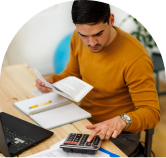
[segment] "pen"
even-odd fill
[[[50,101],[46,102],[45,102],[38,104],[34,105],[30,107],[29,108],[29,109],[38,107],[44,105],[50,104],[52,102]]]

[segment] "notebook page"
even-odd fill
[[[54,83],[53,85],[59,89],[60,89],[67,94],[73,98],[74,98],[75,101],[78,102],[94,87],[85,82],[81,80],[76,77],[72,76],[70,76],[68,77],[63,79],[59,81]]]
[[[43,109],[47,109],[55,105],[59,105],[60,104],[70,102],[67,99],[56,93],[46,93],[48,94],[43,94],[43,95],[32,98],[17,102],[14,103],[15,106],[23,112],[28,115],[29,115],[35,111],[41,110]],[[32,108],[30,108],[31,106],[42,103],[46,102],[50,101],[51,101],[51,103],[46,105],[42,105],[38,107]]]
[[[73,103],[71,103],[71,104],[59,107],[55,109],[50,110],[36,114],[30,116],[30,118],[31,118],[42,127],[46,129],[54,128],[54,127],[63,125],[64,124],[70,123],[78,120],[86,118],[91,117],[91,114],[86,111],[82,109],[78,106]],[[48,119],[45,119],[46,118]]]

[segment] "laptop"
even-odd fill
[[[20,119],[6,113],[2,112],[0,114],[0,151],[4,156],[9,157],[15,156],[32,147],[50,137],[53,135],[53,132],[47,130],[35,125]]]

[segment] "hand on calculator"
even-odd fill
[[[93,130],[91,134],[90,133],[88,140],[86,141],[90,142],[96,134],[97,135],[100,131],[100,139],[104,139],[109,140],[110,137],[115,138],[121,133],[123,129],[126,125],[126,123],[120,116],[116,116],[118,117],[115,117],[109,120],[107,120],[103,122],[92,125],[87,125],[86,128],[89,129]]]
[[[87,138],[89,137],[89,134],[72,133],[70,133],[68,137],[67,137],[65,141],[61,146],[60,144],[60,148],[63,148],[64,151],[69,152],[85,153],[88,154],[95,154],[100,147],[102,142],[103,141],[99,138],[100,137],[96,135],[90,142],[87,142]]]

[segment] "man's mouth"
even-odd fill
[[[91,45],[91,48],[95,50],[96,48],[97,50],[99,46],[92,47]]]

